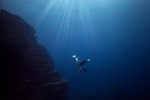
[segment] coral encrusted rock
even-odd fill
[[[47,49],[43,46],[39,44],[38,43],[35,36],[35,31],[33,27],[31,26],[20,17],[16,15],[10,13],[4,10],[0,10],[0,56],[1,60],[0,61],[1,84],[1,91],[0,100],[66,100],[67,96],[67,81],[60,76],[58,70],[55,69],[54,66],[52,59],[48,54]]]

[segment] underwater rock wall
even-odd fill
[[[58,71],[54,67],[53,62],[47,51],[45,47],[37,43],[37,41],[35,35],[35,31],[33,27],[31,26],[18,16],[10,13],[4,10],[0,10],[0,55],[1,59],[0,63],[1,75],[1,83],[4,85],[1,85],[1,91],[0,100],[66,100],[67,96],[67,83],[65,79],[61,78]]]

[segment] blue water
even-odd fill
[[[36,35],[39,43],[43,45],[47,48],[49,53],[52,57],[54,59],[55,67],[60,70],[60,74],[67,79],[69,84],[68,95],[68,100],[150,100],[150,71],[150,5],[150,0],[0,0],[0,7],[20,16],[26,21],[34,27],[36,31]],[[92,62],[89,62],[83,66],[87,69],[87,73],[79,73],[77,70],[72,58],[74,54],[78,56],[79,59],[85,59],[90,58]]]

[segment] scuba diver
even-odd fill
[[[82,72],[82,67],[85,63],[90,61],[90,59],[82,60],[77,60],[79,59],[75,56],[77,55],[73,55],[72,57],[74,61],[76,64],[78,72]],[[88,71],[84,68],[83,71],[86,72]]]

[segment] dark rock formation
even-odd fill
[[[0,10],[0,55],[1,61],[0,59],[1,81],[2,85],[1,86],[1,91],[0,100],[65,100],[67,95],[67,84],[66,80],[65,80],[59,76],[58,72],[59,71],[54,69],[54,67],[53,62],[46,49],[41,45],[37,43],[35,35],[35,30],[27,23],[18,16],[12,14],[4,10]]]

